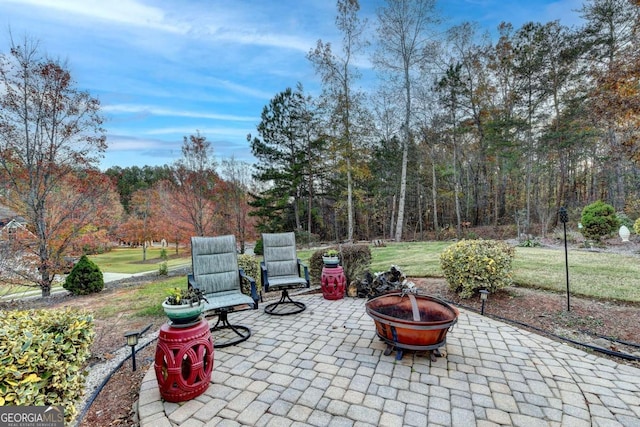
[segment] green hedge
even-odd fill
[[[512,261],[515,255],[515,249],[504,242],[492,240],[462,240],[444,250],[440,257],[442,270],[451,290],[457,293],[463,298],[468,298],[474,295],[481,289],[485,289],[492,293],[511,284],[512,280]]]
[[[64,407],[66,423],[70,423],[78,415],[75,406],[83,394],[86,372],[83,367],[90,354],[90,347],[94,334],[93,317],[87,313],[68,309],[58,310],[5,311],[0,321],[0,400],[0,406],[47,406],[51,405]]]

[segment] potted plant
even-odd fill
[[[166,298],[162,305],[165,313],[174,325],[183,325],[190,324],[198,320],[204,309],[205,303],[208,303],[201,290],[193,288],[186,289],[177,287],[169,290]]]
[[[338,266],[339,262],[339,256],[338,258],[339,253],[337,250],[333,249],[327,249],[323,254],[322,258],[323,264],[327,267],[334,267]]]

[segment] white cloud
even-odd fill
[[[73,15],[79,15],[90,18],[139,27],[145,27],[175,33],[187,33],[189,26],[165,19],[166,15],[164,11],[156,7],[148,6],[134,0],[120,0],[114,1],[92,0],[8,0],[22,4],[26,4],[53,9]]]
[[[295,50],[302,52],[306,54],[315,43],[313,39],[288,34],[256,31],[241,31],[227,30],[214,27],[209,27],[211,37],[215,40],[235,43],[240,44],[260,46],[265,46]]]
[[[143,133],[147,135],[182,135],[184,136],[193,134],[197,131],[208,139],[214,138],[219,139],[223,137],[231,137],[235,139],[242,138],[246,138],[246,135],[252,132],[245,129],[228,127],[200,127],[195,128],[192,126],[182,126],[180,127],[176,127],[156,128],[147,130]]]
[[[255,122],[257,118],[255,117],[212,113],[208,113],[203,111],[185,110],[179,110],[154,106],[126,104],[103,105],[102,111],[115,114],[121,113],[150,114],[158,116],[183,117],[230,121],[241,122]]]

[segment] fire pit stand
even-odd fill
[[[388,344],[384,354],[389,355],[396,349],[396,360],[401,360],[404,354],[404,350],[425,351],[430,351],[431,360],[435,361],[436,356],[441,356],[439,348],[446,344],[446,335],[449,329],[457,322],[458,310],[437,298],[400,292],[391,292],[369,300],[365,305],[367,314],[372,317],[375,323],[377,336]]]

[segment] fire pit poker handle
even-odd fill
[[[411,302],[413,318],[413,321],[418,322],[420,321],[420,314],[415,296],[411,293],[408,293],[408,296]]]

